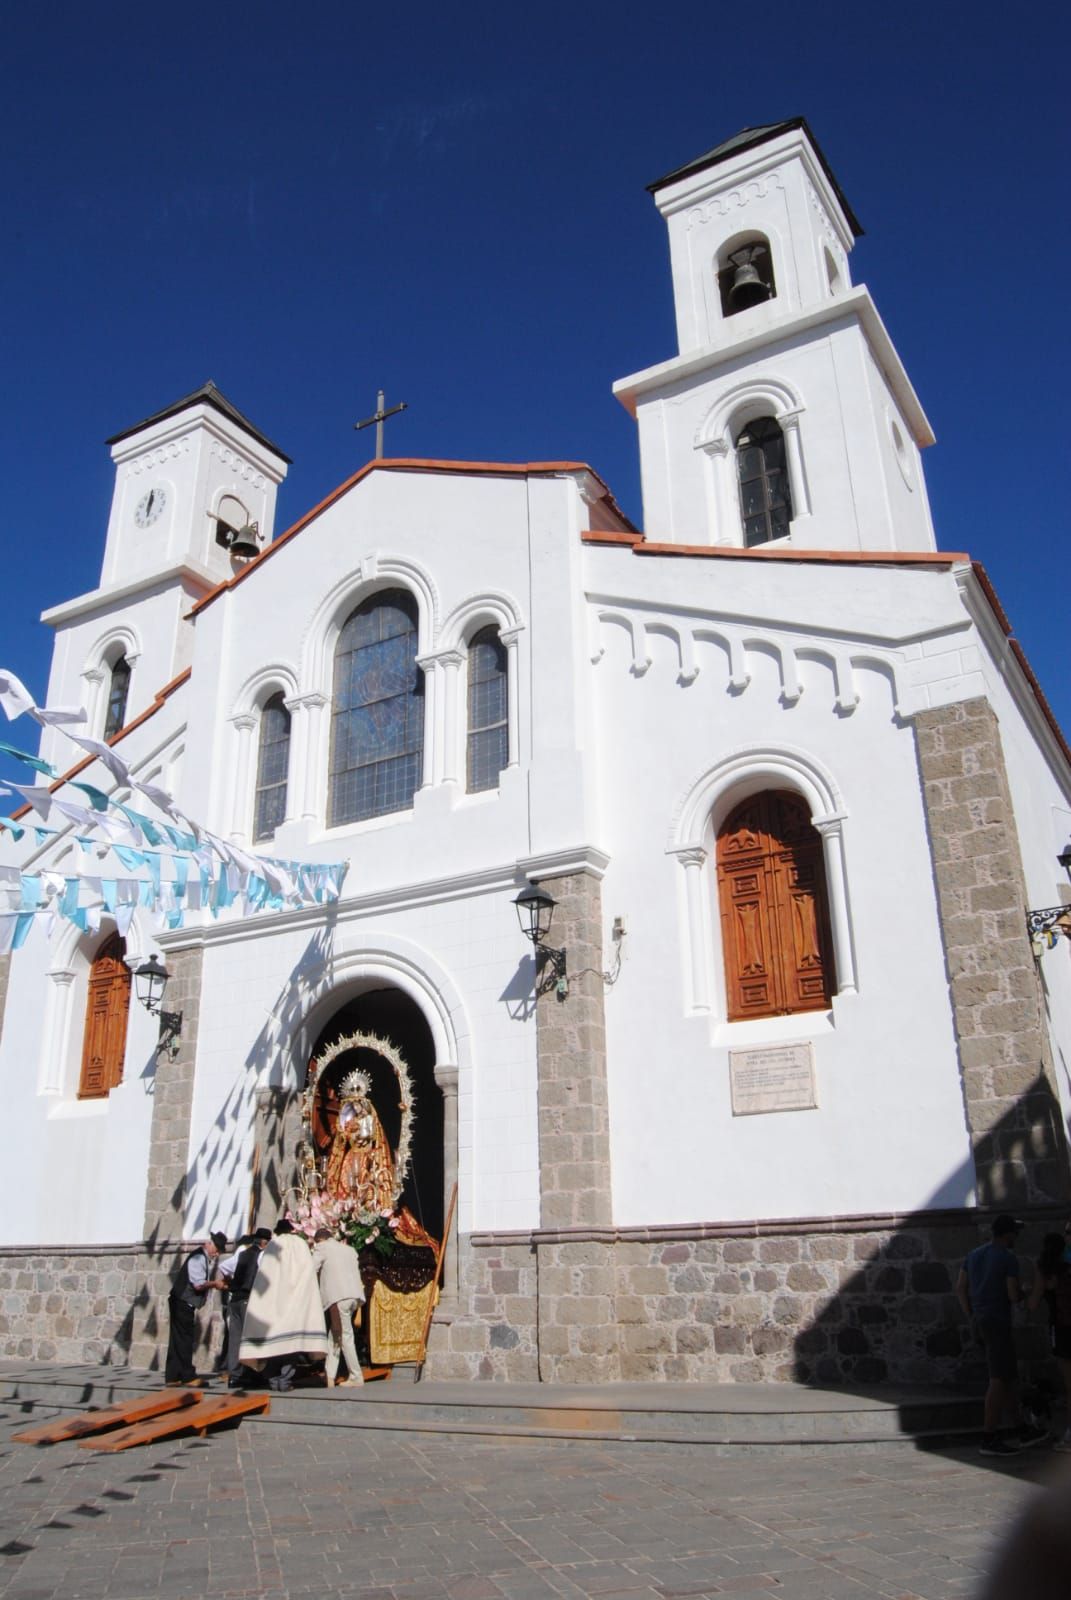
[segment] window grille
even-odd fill
[[[468,653],[468,699],[467,788],[470,793],[497,788],[500,773],[508,763],[508,733],[507,652],[494,627],[488,627],[477,633],[470,642]]]
[[[353,612],[340,633],[335,660],[328,813],[329,825],[334,826],[410,808],[422,774],[424,704],[422,675],[417,665],[418,629],[416,603],[405,590],[388,590],[375,595]]]
[[[735,441],[745,546],[751,547],[789,534],[792,512],[783,434],[775,419],[764,416],[747,425]]]
[[[285,818],[287,797],[291,720],[280,691],[265,702],[261,715],[255,803],[254,841],[271,837]]]
[[[131,668],[125,656],[120,656],[111,668],[109,692],[103,738],[108,739],[123,727],[125,719],[128,694],[131,676]]]

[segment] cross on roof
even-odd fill
[[[375,459],[382,459],[384,455],[384,422],[386,418],[407,409],[407,403],[403,402],[389,408],[385,408],[385,393],[380,389],[377,393],[377,408],[373,414],[354,425],[355,431],[359,431],[374,423],[376,427],[376,436]]]

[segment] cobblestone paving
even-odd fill
[[[9,1442],[26,1417],[11,1403],[0,1406],[0,1595],[6,1600],[131,1600],[313,1596],[392,1600],[700,1600],[703,1596],[769,1594],[772,1600],[933,1600],[973,1595],[997,1533],[1062,1462],[1037,1451],[1008,1463],[983,1463],[970,1448],[925,1455],[905,1447],[879,1453],[714,1457],[699,1447],[640,1446],[566,1441],[485,1442],[439,1436],[381,1437],[352,1429],[264,1425],[107,1456],[68,1444],[41,1449]]]

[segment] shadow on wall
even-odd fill
[[[989,1239],[991,1222],[998,1211],[1012,1210],[1028,1224],[1017,1246],[1025,1283],[1030,1281],[1043,1234],[1068,1212],[1067,1144],[1061,1112],[1048,1080],[1041,1071],[1028,1089],[974,1144],[978,1211],[927,1209],[899,1218],[891,1234],[876,1234],[866,1219],[831,1219],[827,1242],[813,1221],[805,1225],[812,1263],[789,1267],[785,1286],[805,1292],[819,1290],[829,1282],[817,1263],[840,1261],[840,1289],[793,1339],[795,1380],[821,1386],[880,1384],[886,1382],[985,1387],[985,1360],[954,1296],[955,1281],[966,1252]],[[1019,1331],[1020,1355],[1033,1368],[1047,1360],[1048,1347],[1043,1321]],[[972,1184],[967,1165],[952,1180],[968,1191]]]
[[[210,1129],[169,1194],[166,1214],[151,1229],[141,1252],[125,1267],[118,1263],[113,1270],[126,1281],[126,1294],[108,1297],[107,1304],[126,1303],[113,1332],[86,1339],[84,1359],[113,1364],[129,1361],[155,1370],[162,1366],[168,1331],[166,1304],[170,1284],[193,1244],[176,1242],[178,1230],[195,1243],[217,1227],[234,1237],[261,1221],[273,1222],[281,1211],[296,1168],[295,1117],[275,1114],[297,1104],[292,1091],[270,1084],[288,1062],[292,1040],[321,994],[332,957],[335,915],[332,908],[307,944],[247,1054],[242,1073],[230,1087]],[[217,1301],[214,1315],[199,1318],[199,1349],[215,1351],[222,1333]],[[91,1259],[81,1266],[85,1277],[74,1293],[87,1300],[112,1263]],[[98,1328],[107,1328],[107,1310],[102,1306]],[[255,1129],[255,1143],[251,1151],[250,1128]]]

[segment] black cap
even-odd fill
[[[211,1240],[216,1247],[218,1251],[222,1252],[227,1246],[227,1238],[226,1234],[220,1231],[213,1231],[210,1235]]]
[[[270,1229],[266,1227],[257,1228],[253,1236],[255,1240],[263,1242],[270,1242],[272,1238],[272,1233]]]
[[[1025,1226],[1024,1222],[1008,1213],[1000,1213],[994,1220],[992,1226],[992,1233],[994,1237],[1022,1231]]]

